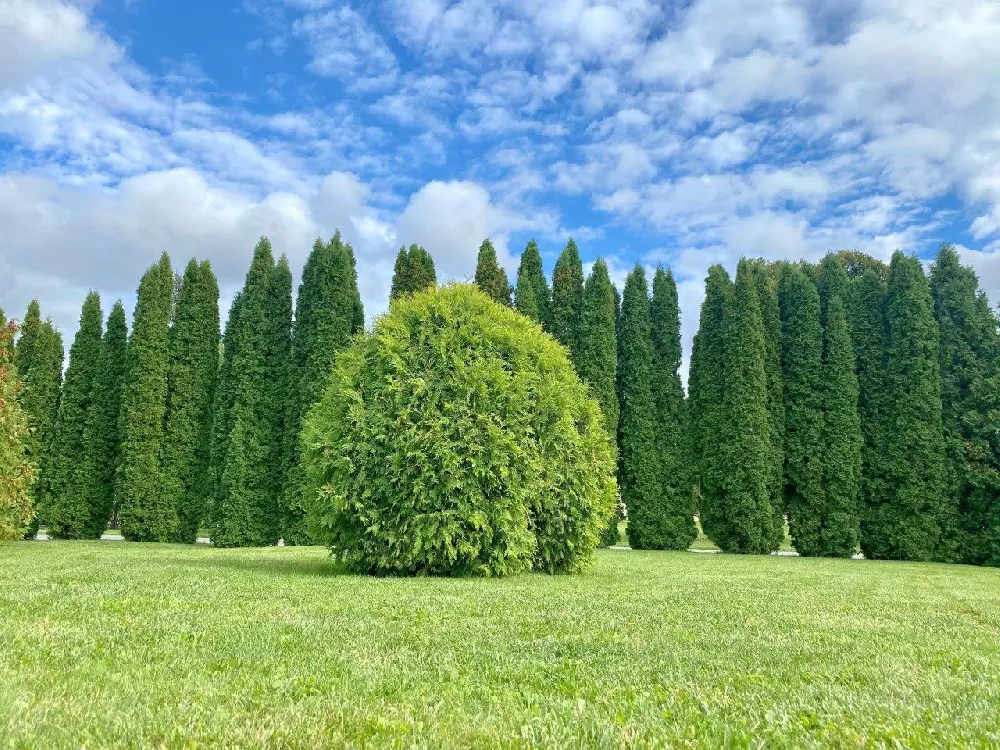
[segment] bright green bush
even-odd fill
[[[470,285],[454,285],[397,300],[369,334],[360,336],[340,355],[324,394],[308,415],[303,432],[304,458],[313,489],[310,518],[315,534],[348,569],[379,574],[506,575],[531,569],[554,573],[580,570],[591,558],[616,497],[612,446],[599,409],[575,374],[566,351],[529,319],[496,303]]]

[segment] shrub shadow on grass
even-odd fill
[[[257,573],[283,577],[295,576],[302,577],[334,577],[348,574],[330,558],[314,560],[290,559],[278,557],[254,556],[240,556],[236,557],[219,554],[209,554],[197,560],[184,560],[184,566],[189,567]]]

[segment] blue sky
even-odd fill
[[[298,269],[315,238],[339,228],[355,246],[367,312],[384,310],[395,251],[401,243],[419,242],[433,252],[442,278],[470,278],[479,241],[490,235],[512,275],[523,244],[537,237],[548,269],[571,234],[587,262],[604,255],[619,283],[634,262],[670,264],[680,283],[685,340],[694,334],[705,271],[715,261],[732,268],[741,255],[815,258],[832,248],[858,248],[886,258],[897,247],[928,258],[942,240],[958,244],[995,300],[1000,293],[1000,4],[988,0],[697,0],[674,4],[640,0],[338,2],[334,0],[0,0],[0,305],[17,315],[33,296],[69,335],[87,288],[130,302],[139,274],[166,248],[179,265],[192,256],[210,258],[228,297],[241,283],[256,237],[266,233]]]

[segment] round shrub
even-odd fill
[[[304,458],[312,486],[310,520],[318,537],[349,570],[379,574],[506,575],[531,569],[553,573],[579,570],[590,561],[616,497],[613,453],[599,407],[576,376],[565,350],[534,323],[468,285],[452,285],[398,299],[368,334],[360,336],[339,356],[327,388],[306,419],[303,432]]]

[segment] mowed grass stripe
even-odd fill
[[[579,576],[527,575],[501,580],[387,579],[337,575],[322,548],[243,549],[51,541],[0,546],[0,730],[11,747],[148,746],[594,747],[693,746],[989,746],[1000,742],[1000,571],[957,566],[791,558],[601,551],[594,569]]]

